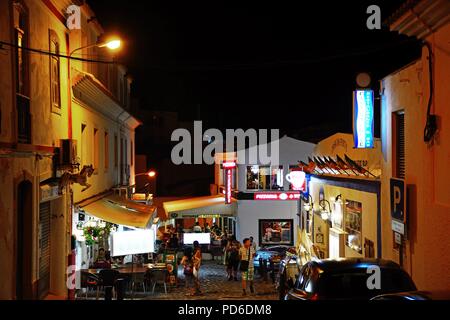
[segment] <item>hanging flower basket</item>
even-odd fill
[[[109,235],[113,226],[113,224],[107,222],[105,226],[106,227],[92,226],[88,226],[83,228],[83,232],[85,239],[86,245],[90,245],[97,244],[100,238],[107,238]]]

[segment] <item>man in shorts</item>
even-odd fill
[[[253,284],[254,278],[254,266],[253,259],[255,255],[255,249],[251,245],[250,239],[246,238],[243,241],[243,247],[240,248],[240,258],[241,262],[244,261],[248,261],[248,267],[247,271],[241,271],[242,285],[243,293],[244,297],[246,295],[247,283],[248,282],[250,286],[250,292],[254,294],[254,288]]]

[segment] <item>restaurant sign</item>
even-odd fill
[[[225,204],[231,204],[232,200],[232,175],[233,171],[236,167],[236,162],[224,162],[222,165],[225,171],[225,180],[226,178],[225,185]]]
[[[373,90],[354,90],[353,105],[353,124],[354,146],[356,148],[374,148],[374,94]]]
[[[265,201],[269,200],[276,201],[286,201],[299,200],[300,198],[300,193],[298,192],[266,192],[262,193],[254,193],[254,200],[259,201]]]

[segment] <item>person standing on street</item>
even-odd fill
[[[249,240],[250,239],[251,246],[254,250],[256,253],[256,242],[255,244],[253,236],[250,236]]]
[[[240,248],[239,254],[241,263],[240,264],[240,268],[242,280],[242,287],[244,296],[246,295],[247,283],[248,282],[250,286],[250,292],[254,294],[254,288],[253,284],[254,276],[254,266],[253,259],[255,255],[255,251],[252,247],[249,238],[245,238],[243,241],[243,247]]]
[[[233,235],[229,240],[226,248],[227,268],[228,281],[234,280],[237,281],[237,274],[239,263],[239,254],[240,244]]]
[[[181,261],[181,265],[183,266],[183,273],[185,277],[185,283],[186,289],[188,289],[195,283],[195,279],[193,274],[194,264],[193,260],[192,249],[191,247],[187,247],[184,251],[184,255]],[[194,290],[191,294],[192,295],[196,294]]]
[[[193,228],[193,232],[196,233],[202,233],[203,231],[202,227],[200,226],[199,222],[196,222]]]
[[[201,294],[200,285],[199,275],[201,263],[202,261],[202,254],[200,246],[198,241],[194,241],[193,246],[194,244],[193,259],[193,264],[194,270],[193,268],[193,273],[195,284],[195,295],[199,295]]]

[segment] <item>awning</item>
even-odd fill
[[[87,213],[105,221],[120,225],[142,228],[148,228],[152,223],[152,219],[156,208],[155,207],[127,200],[115,195],[109,195],[92,202],[86,202],[79,204],[79,207],[83,209]]]
[[[202,197],[189,198],[180,200],[164,202],[163,205],[164,210],[171,219],[177,218],[196,217],[229,216],[236,216],[237,202],[234,198],[231,204],[225,204],[225,200],[223,196],[206,196]]]

